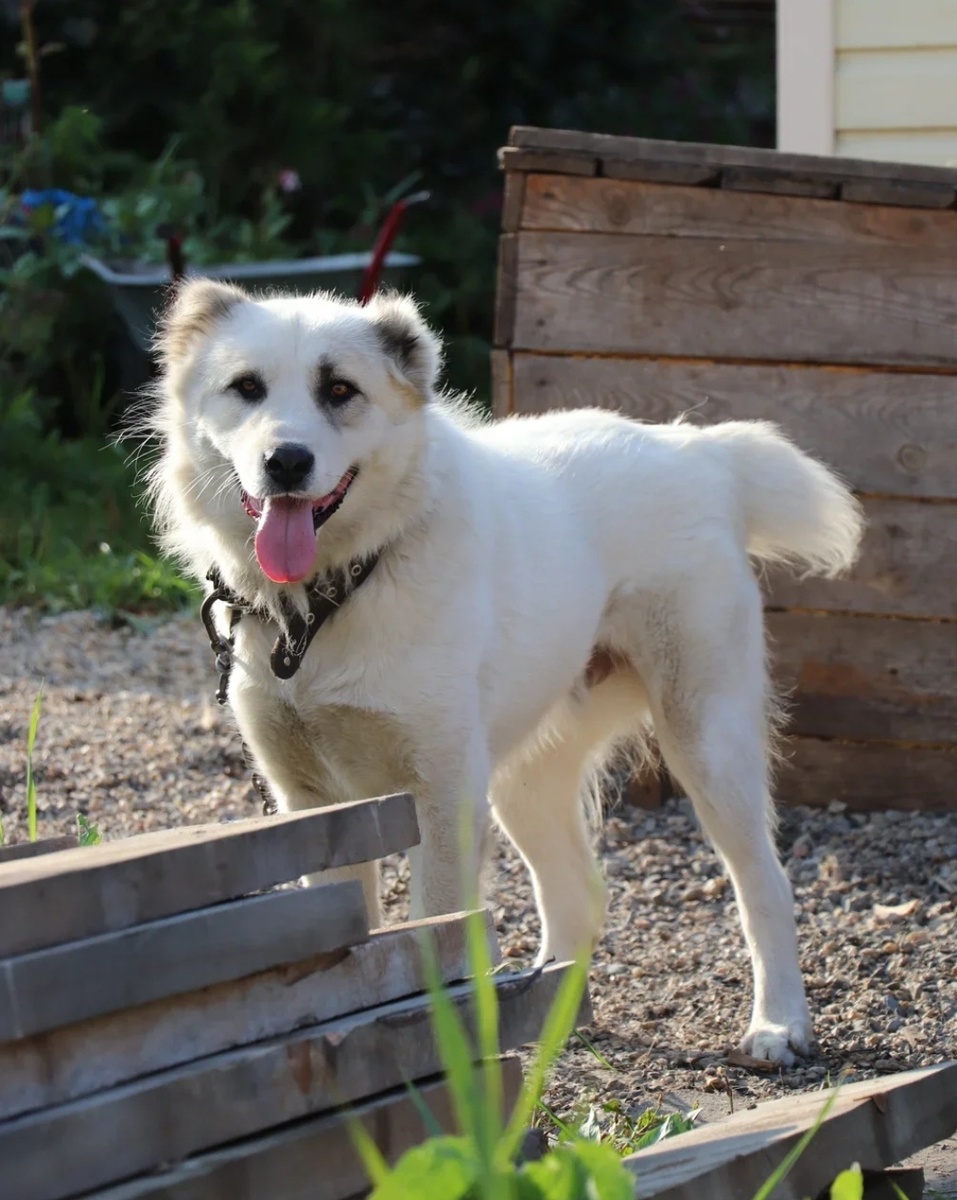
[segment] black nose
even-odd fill
[[[308,477],[314,467],[314,456],[305,446],[297,444],[281,444],[265,457],[265,471],[270,480],[283,489],[291,491],[300,488]]]

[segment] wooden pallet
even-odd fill
[[[273,889],[311,871],[370,861],[418,843],[414,802],[404,794],[295,814],[154,833],[96,847],[63,850],[0,864],[0,1195],[18,1200],[63,1200],[77,1196],[243,1200],[346,1200],[367,1185],[346,1128],[343,1106],[352,1105],[386,1156],[395,1157],[423,1136],[421,1118],[403,1085],[416,1080],[440,1124],[449,1127],[451,1115],[432,1032],[421,950],[427,937],[456,1008],[470,1015],[465,914],[370,932],[359,882]],[[554,969],[497,978],[502,1049],[534,1041],[563,971]],[[513,1099],[521,1080],[516,1061],[505,1063],[506,1090]]]
[[[771,1200],[805,1200],[827,1195],[832,1180],[856,1162],[867,1175],[866,1200],[893,1200],[896,1194],[888,1181],[892,1180],[908,1200],[922,1200],[922,1171],[886,1172],[890,1167],[922,1149],[952,1136],[957,1129],[957,1062],[842,1087],[809,1146],[774,1193]],[[654,1146],[625,1160],[636,1180],[636,1195],[644,1200],[737,1200],[754,1195],[799,1141],[816,1124],[830,1094],[818,1091],[767,1103]]]
[[[804,448],[835,467],[862,497],[868,524],[860,563],[845,580],[800,580],[772,573],[768,598],[781,687],[794,693],[792,764],[779,775],[783,800],[824,805],[835,799],[853,808],[953,808],[957,802],[952,780],[957,761],[957,337],[957,169],[892,164],[519,127],[500,154],[506,174],[493,358],[493,405],[498,416],[598,404],[650,421],[768,418],[777,422]]]

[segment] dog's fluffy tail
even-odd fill
[[[846,486],[827,468],[795,447],[774,424],[766,422],[730,422],[712,427],[711,433],[725,443],[733,456],[749,552],[760,560],[803,566],[812,573],[832,576],[850,567],[855,561],[864,527],[862,508]]]

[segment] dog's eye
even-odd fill
[[[345,380],[335,380],[328,386],[328,396],[330,401],[334,404],[342,404],[354,397],[357,393],[357,389]]]
[[[237,393],[242,399],[251,402],[256,402],[265,398],[267,389],[265,383],[258,374],[250,372],[239,376],[230,383],[230,389]]]

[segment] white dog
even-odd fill
[[[754,971],[754,1011],[743,1046],[755,1056],[786,1063],[809,1047],[811,1028],[798,961],[792,894],[773,847],[768,761],[773,709],[766,675],[761,596],[749,560],[785,561],[828,574],[852,563],[862,530],[858,507],[843,485],[766,423],[735,422],[706,428],[643,425],[604,411],[584,410],[486,423],[435,391],[441,349],[411,300],[387,294],[364,307],[327,296],[255,298],[231,287],[200,280],[183,286],[166,316],[159,343],[163,367],[152,423],[163,447],[150,484],[164,543],[201,580],[214,567],[225,591],[247,613],[236,627],[228,695],[240,728],[281,809],[298,809],[406,789],[416,796],[422,843],[412,856],[412,915],[454,912],[478,863],[459,861],[460,813],[468,805],[479,845],[490,811],[529,865],[543,928],[542,958],[570,959],[600,937],[606,892],[592,853],[584,800],[587,782],[616,746],[652,728],[669,769],[687,791],[734,884]],[[376,875],[361,872],[373,919],[377,916]]]

